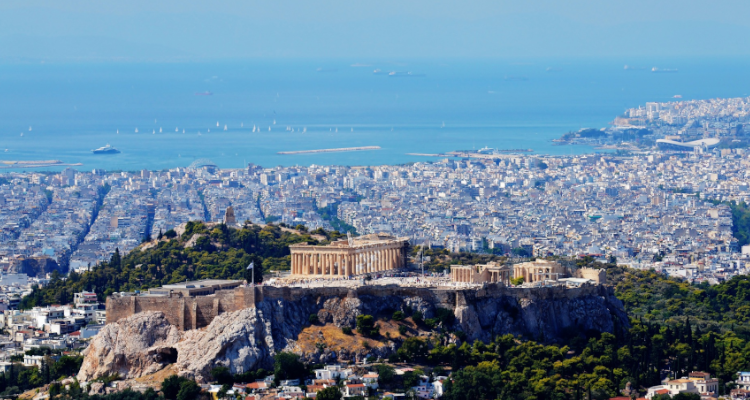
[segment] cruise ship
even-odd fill
[[[116,154],[121,152],[117,149],[107,144],[107,145],[91,151],[95,154]]]

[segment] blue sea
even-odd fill
[[[540,154],[581,154],[595,151],[586,146],[557,146],[550,141],[568,131],[586,127],[602,128],[625,110],[652,101],[669,101],[679,94],[683,100],[747,96],[750,91],[750,59],[724,58],[610,59],[390,60],[256,60],[202,63],[26,63],[0,65],[0,160],[57,160],[84,165],[78,169],[134,170],[185,167],[198,158],[208,158],[223,168],[239,168],[251,162],[268,168],[279,165],[377,165],[432,160],[406,153],[433,153],[489,147],[501,149],[529,148]],[[279,151],[348,147],[381,146],[382,150],[342,153],[278,155]],[[91,150],[109,143],[123,152],[115,155],[92,155]],[[677,69],[675,73],[652,73],[651,67]]]

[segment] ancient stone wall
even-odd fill
[[[606,282],[606,270],[602,269],[597,269],[585,267],[577,270],[576,273],[576,277],[586,279],[592,280],[598,284],[602,284]]]
[[[326,299],[336,297],[342,298],[375,297],[420,298],[436,307],[453,309],[487,299],[506,297],[517,301],[566,300],[591,296],[610,297],[614,295],[611,287],[600,285],[585,285],[575,288],[566,288],[561,286],[532,288],[510,288],[502,284],[491,284],[479,289],[425,288],[405,287],[396,285],[382,286],[361,286],[356,288],[338,287],[309,288],[264,286],[252,288],[240,287],[230,290],[221,290],[212,295],[192,297],[184,297],[178,294],[172,294],[168,296],[111,296],[107,298],[107,323],[115,322],[140,312],[151,311],[159,311],[164,312],[169,322],[183,330],[195,329],[207,326],[220,314],[254,307],[263,300],[280,300],[291,302],[308,297]]]
[[[121,296],[117,295],[108,297],[106,302],[107,316],[107,323],[115,322],[140,312],[151,311],[159,311],[165,314],[169,322],[183,330],[195,329],[207,326],[218,314],[254,307],[257,289],[249,288],[237,288],[233,290],[222,290],[208,296],[184,297],[179,294],[173,294],[166,296]]]

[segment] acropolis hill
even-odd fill
[[[114,373],[130,379],[167,367],[168,362],[158,361],[177,357],[176,368],[200,379],[209,377],[211,365],[228,365],[234,372],[272,366],[272,355],[280,351],[295,351],[311,362],[359,361],[370,354],[386,357],[394,350],[386,343],[369,348],[318,349],[308,353],[298,348],[297,339],[309,325],[309,317],[316,314],[319,324],[355,328],[356,316],[366,314],[388,319],[395,311],[421,312],[425,319],[434,318],[439,308],[449,309],[455,316],[455,322],[445,329],[464,331],[467,340],[488,340],[496,335],[509,333],[545,342],[561,342],[571,333],[621,332],[630,326],[622,305],[610,286],[589,284],[571,288],[563,286],[513,288],[500,284],[487,284],[480,288],[426,288],[391,285],[372,285],[316,287],[312,288],[263,286],[226,289],[204,296],[187,296],[175,291],[165,296],[110,296],[107,300],[108,324],[92,345],[78,379],[88,380]],[[125,360],[113,366],[105,360]],[[387,339],[398,341],[398,336]]]
[[[119,292],[107,297],[107,324],[90,347],[78,379],[89,380],[117,373],[124,378],[136,378],[168,367],[199,380],[208,381],[212,366],[225,365],[235,373],[272,366],[273,355],[281,351],[292,351],[311,363],[360,361],[369,355],[388,357],[405,337],[395,331],[363,345],[340,346],[326,335],[341,334],[343,328],[355,328],[358,315],[372,315],[381,324],[392,325],[392,317],[397,310],[409,317],[419,312],[424,321],[448,314],[454,316],[440,321],[443,332],[462,332],[463,341],[489,341],[497,335],[508,334],[544,342],[563,342],[573,333],[588,334],[624,332],[629,326],[628,318],[612,287],[600,284],[606,280],[604,271],[584,268],[572,271],[556,262],[542,259],[510,266],[495,263],[452,266],[450,275],[424,276],[406,268],[408,244],[404,239],[378,234],[330,242],[323,245],[291,244],[292,274],[254,286],[242,280],[211,279],[169,284],[140,293]],[[432,334],[427,325],[414,325],[412,335]],[[510,285],[511,274],[526,281],[523,285]],[[320,340],[327,341],[327,347],[314,345]]]
[[[393,311],[416,305],[425,311],[425,318],[429,318],[437,308],[445,308],[453,311],[457,318],[457,324],[473,338],[485,337],[484,327],[493,331],[535,336],[542,331],[552,340],[564,329],[574,327],[586,330],[611,331],[616,327],[612,315],[622,315],[621,326],[627,326],[621,303],[615,298],[611,286],[589,284],[573,288],[563,286],[511,288],[501,284],[488,284],[479,289],[471,288],[412,287],[395,285],[332,286],[311,288],[262,286],[251,287],[237,286],[231,289],[217,290],[209,295],[193,296],[174,291],[166,295],[114,295],[107,298],[107,323],[113,323],[138,313],[149,311],[163,311],[168,321],[182,330],[198,329],[209,325],[218,315],[248,308],[261,308],[269,304],[291,307],[295,310],[305,309],[304,317],[328,309],[325,304],[356,299],[362,302],[362,309],[352,310],[352,315],[344,319],[353,321],[360,313],[377,315],[382,312]],[[597,315],[603,318],[592,318]]]
[[[318,304],[308,315],[326,308],[321,303],[334,299],[372,299],[373,305],[352,313],[354,317],[362,313],[376,315],[383,312],[411,308],[410,302],[424,303],[425,312],[430,315],[437,307],[451,310],[457,318],[460,329],[476,338],[484,336],[477,326],[478,315],[495,319],[505,311],[514,318],[526,307],[538,301],[561,303],[588,297],[604,300],[601,304],[609,310],[611,301],[621,311],[621,305],[614,298],[611,288],[601,285],[606,279],[604,271],[582,268],[573,273],[555,261],[539,260],[513,265],[513,275],[528,283],[521,287],[509,286],[511,267],[494,264],[469,266],[452,265],[450,278],[389,277],[401,272],[407,264],[408,240],[383,234],[373,234],[316,246],[305,243],[291,245],[291,274],[271,285],[253,286],[238,280],[208,280],[173,284],[151,289],[146,293],[120,293],[107,298],[107,323],[112,323],[142,312],[153,311],[164,312],[169,323],[183,330],[198,329],[209,325],[220,314],[257,307],[266,302],[294,304],[305,299],[305,305]],[[553,313],[544,317],[550,321],[525,319],[513,323],[514,328],[491,330],[537,335],[539,326],[549,325],[551,337],[555,337],[560,330],[573,327],[607,332],[615,328],[610,319],[604,319],[598,327],[591,325],[590,318],[567,317]],[[499,304],[489,314],[476,312],[475,307],[483,307],[486,302]],[[401,304],[391,304],[392,299],[401,299]],[[505,327],[509,321],[502,321]]]

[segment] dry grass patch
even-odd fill
[[[304,352],[313,352],[320,346],[324,346],[334,351],[345,349],[352,351],[360,350],[365,348],[365,343],[370,347],[378,347],[386,345],[390,340],[394,339],[410,337],[419,333],[416,326],[410,318],[399,322],[391,320],[379,320],[376,322],[380,329],[380,336],[373,338],[366,337],[360,334],[354,329],[351,335],[344,334],[342,329],[334,325],[329,323],[325,325],[312,325],[304,328],[297,338],[297,347]],[[399,332],[399,326],[403,325],[407,327],[407,333],[403,337]]]

